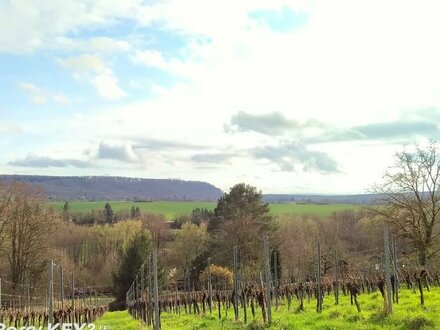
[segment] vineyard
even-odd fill
[[[47,328],[48,326],[60,323],[67,323],[88,324],[103,316],[108,309],[108,305],[113,299],[109,288],[93,286],[88,286],[82,281],[75,282],[75,273],[70,273],[67,279],[63,270],[63,266],[55,267],[54,262],[50,260],[47,273],[48,282],[46,287],[33,285],[29,284],[25,285],[8,281],[0,278],[0,322],[9,328],[9,327],[17,329],[23,327]],[[55,268],[58,270],[58,274],[54,273]]]
[[[161,293],[157,276],[158,262],[156,249],[141,267],[126,296],[129,313],[144,324],[155,329],[241,329],[245,328],[254,329],[262,328],[279,329],[355,329],[419,329],[440,327],[438,316],[440,309],[438,302],[440,295],[439,268],[434,264],[428,271],[418,265],[416,261],[398,257],[395,239],[389,241],[388,228],[384,226],[384,247],[362,252],[364,257],[369,255],[368,268],[365,262],[355,264],[353,260],[359,260],[359,256],[338,255],[336,249],[330,253],[321,251],[319,242],[317,242],[315,259],[310,271],[303,271],[295,274],[289,269],[279,275],[278,271],[281,261],[276,250],[269,251],[268,240],[263,240],[264,263],[257,278],[250,278],[244,275],[240,258],[240,247],[234,245],[232,262],[233,274],[232,284],[211,276],[211,257],[204,261],[207,267],[208,275],[205,282],[198,286],[187,278],[187,283],[183,283],[184,290],[179,289],[179,283],[167,283],[166,288]],[[323,254],[333,255],[333,264],[323,263]],[[374,254],[381,255],[379,259],[374,258]]]
[[[309,330],[316,329],[344,329],[348,330],[355,329],[375,330],[384,329],[436,329],[440,327],[438,302],[440,298],[439,288],[426,292],[426,302],[425,307],[420,306],[417,294],[405,287],[400,291],[399,304],[395,306],[393,314],[387,317],[382,313],[383,303],[379,293],[360,293],[358,300],[363,310],[358,314],[355,306],[351,305],[349,295],[341,297],[339,304],[335,306],[333,296],[324,296],[323,312],[317,314],[315,300],[304,302],[304,311],[298,312],[295,304],[299,303],[298,299],[294,296],[291,309],[287,305],[287,300],[280,300],[279,310],[273,312],[273,323],[268,329],[305,329]],[[235,321],[232,309],[226,316],[226,309],[222,307],[222,311],[225,315],[221,320],[214,314],[208,312],[204,315],[165,313],[161,315],[162,328],[171,330],[188,329],[208,329],[212,330],[219,329],[264,329],[261,313],[257,313],[255,319],[251,318],[246,325],[243,320]],[[128,314],[119,313],[107,313],[109,319],[114,318],[113,324],[106,317],[103,323],[118,325],[117,320],[124,320],[126,325],[131,320],[132,327],[123,328],[127,330],[148,329],[147,325],[142,327],[140,320],[135,324]],[[251,308],[247,309],[251,316]],[[113,329],[123,329],[117,327]]]

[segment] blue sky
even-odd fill
[[[440,9],[438,2],[334,0],[283,0],[240,2],[235,1],[187,0],[144,1],[140,0],[40,0],[32,1],[0,1],[0,172],[9,174],[86,175],[116,175],[153,178],[176,178],[208,181],[225,190],[237,182],[248,182],[269,193],[358,193],[366,191],[392,163],[394,153],[417,142],[422,143],[439,137],[440,111],[440,48],[437,42],[440,23],[436,15]]]
[[[267,26],[274,32],[289,32],[299,28],[306,24],[307,20],[307,16],[305,12],[301,11],[296,11],[291,9],[287,6],[284,6],[275,10],[256,10],[249,13],[249,17]]]

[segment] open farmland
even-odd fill
[[[270,206],[271,213],[274,215],[291,214],[303,215],[308,214],[324,217],[328,216],[335,212],[346,210],[353,210],[360,209],[361,206],[357,205],[349,204],[328,204],[323,205],[319,204],[304,204],[282,203],[271,203]]]
[[[192,202],[174,201],[135,202],[127,201],[109,201],[112,207],[113,211],[130,210],[132,206],[139,207],[142,212],[147,213],[164,214],[168,221],[179,215],[184,214],[189,214],[194,208],[202,208],[212,210],[216,207],[216,202],[190,201]],[[326,205],[310,204],[278,203],[271,203],[270,207],[272,215],[293,214],[310,214],[322,217],[328,216],[334,212],[350,209],[359,209],[360,205],[342,204],[330,204]],[[94,201],[92,202],[69,202],[71,212],[88,212],[92,210],[103,210],[106,201]],[[63,207],[64,203],[50,203],[57,209],[61,211]]]
[[[121,201],[109,201],[113,211],[116,212],[125,210],[129,211],[132,207],[132,206],[140,208],[141,212],[148,213],[163,214],[168,221],[179,215],[191,213],[194,208],[205,208],[210,210],[214,209],[216,204],[212,202],[183,202],[165,201],[143,202]],[[72,212],[88,212],[94,210],[103,210],[107,201],[94,201],[92,202],[69,202],[70,210]],[[62,210],[64,203],[53,203],[56,209]]]

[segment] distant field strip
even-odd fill
[[[114,201],[109,201],[114,212],[125,210],[130,210],[132,206],[139,207],[142,212],[147,213],[163,214],[167,220],[173,220],[177,215],[188,214],[195,208],[202,208],[212,210],[216,207],[216,202],[199,202],[195,201],[187,202],[162,201],[146,202]],[[326,205],[304,204],[282,203],[271,203],[270,207],[272,215],[293,214],[301,215],[308,214],[324,217],[328,216],[338,211],[358,209],[362,206],[347,204],[332,204]],[[93,210],[103,210],[106,201],[97,201],[95,202],[69,202],[71,212],[87,212]],[[62,210],[64,203],[50,203],[58,210]]]
[[[326,205],[304,204],[275,203],[270,203],[271,214],[275,215],[290,214],[296,214],[300,215],[309,214],[324,217],[328,216],[335,212],[347,210],[355,210],[360,208],[361,206],[357,205],[347,204],[330,204]]]

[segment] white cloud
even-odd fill
[[[212,149],[205,152],[220,161],[223,150],[234,155],[224,167],[218,162],[221,172],[207,169],[196,169],[191,161],[194,151],[146,151],[149,161],[148,175],[159,177],[177,176],[211,181],[224,189],[238,180],[245,180],[268,191],[277,192],[295,191],[296,187],[314,192],[358,192],[377,179],[398,146],[375,141],[327,142],[309,141],[308,150],[316,154],[325,153],[340,166],[340,173],[328,175],[306,172],[301,174],[273,171],[273,166],[263,158],[255,159],[239,152],[259,146],[287,145],[280,138],[251,132],[228,134],[224,132],[223,125],[230,122],[233,115],[241,111],[255,116],[278,112],[293,122],[304,123],[314,119],[343,133],[354,127],[365,127],[373,123],[388,123],[406,120],[401,115],[403,109],[410,114],[423,107],[424,114],[416,117],[433,121],[427,114],[440,106],[440,45],[436,42],[440,28],[440,4],[436,1],[323,0],[311,1],[271,1],[259,0],[250,2],[198,0],[173,0],[145,4],[135,0],[86,2],[82,0],[32,2],[25,6],[25,0],[7,4],[6,11],[0,9],[0,49],[15,52],[58,49],[63,44],[66,49],[83,52],[59,61],[79,79],[86,79],[95,86],[102,97],[112,100],[120,99],[126,94],[113,71],[121,72],[117,61],[110,62],[110,54],[124,51],[141,72],[147,66],[167,71],[172,77],[183,76],[182,83],[171,86],[145,74],[145,81],[133,76],[133,86],[153,89],[155,95],[148,99],[129,99],[118,107],[108,107],[97,112],[92,106],[87,116],[67,119],[58,126],[70,126],[78,144],[114,139],[123,144],[128,140],[127,133],[139,137],[185,141],[196,144],[202,141]],[[285,6],[307,14],[306,26],[279,34],[249,18],[249,13],[255,10],[276,10]],[[145,43],[105,36],[82,40],[80,33],[83,28],[104,30],[108,26],[116,27],[121,17],[143,32]],[[176,36],[180,36],[187,44],[173,53],[148,44],[151,22]],[[27,92],[33,93],[35,102],[48,102],[47,95],[27,85]],[[287,125],[282,134],[291,137],[291,126]],[[300,141],[310,132],[300,132],[295,138]],[[133,169],[130,175],[145,175],[144,171]],[[110,167],[108,171],[117,174],[118,168]],[[18,17],[23,18],[12,23],[10,17]],[[43,15],[42,7],[48,7],[47,14]],[[67,32],[75,32],[76,40]]]
[[[123,145],[119,144],[114,144],[103,142],[101,142],[98,148],[97,157],[99,159],[105,159],[121,161],[121,162],[138,163],[140,160],[139,156],[134,152],[132,146],[128,144]]]
[[[96,56],[89,54],[82,54],[82,55],[71,57],[64,59],[58,59],[58,62],[64,67],[72,69],[79,72],[91,72],[89,71],[100,73],[111,73],[111,69],[107,66],[105,64],[101,59]]]
[[[167,69],[169,66],[167,62],[159,51],[155,50],[145,50],[143,51],[137,51],[133,57],[133,60],[135,63],[144,64],[144,65],[160,69]]]
[[[97,74],[92,80],[93,85],[95,86],[100,96],[105,99],[112,101],[117,100],[125,96],[127,94],[118,86],[118,82],[116,77],[110,74]]]
[[[284,5],[302,9],[306,9],[310,6],[306,0],[294,1],[275,0],[267,1],[260,0],[249,2],[239,2],[231,0],[218,1],[214,0],[189,0],[184,2],[177,0],[154,2],[139,0],[96,0],[92,1],[84,0],[66,0],[62,1],[54,0],[37,1],[17,0],[2,3],[0,13],[0,51],[13,52],[30,52],[42,49],[63,49],[66,45],[73,46],[66,36],[69,33],[75,33],[89,27],[104,29],[109,26],[117,24],[120,20],[133,21],[142,26],[147,26],[154,22],[165,24],[170,28],[181,30],[194,34],[201,34],[226,38],[235,31],[250,10],[255,9],[270,9],[279,8]],[[109,49],[107,41],[99,40],[96,48]],[[121,44],[117,47],[127,48]],[[112,44],[110,48],[116,46]]]
[[[74,77],[80,80],[83,74],[95,87],[99,95],[103,98],[112,101],[117,100],[127,95],[122,88],[118,86],[118,80],[111,68],[106,65],[103,60],[96,56],[88,54],[84,54],[64,59],[57,59],[61,66],[74,70]]]
[[[308,14],[307,27],[282,35],[278,35],[250,21],[247,15],[251,9],[272,9],[289,4],[285,2],[240,4],[235,1],[182,3],[178,1],[165,2],[162,15],[167,26],[193,38],[179,54],[184,60],[165,58],[159,51],[149,50],[135,54],[135,59],[140,63],[168,70],[173,74],[186,76],[199,90],[194,94],[211,93],[212,99],[217,100],[219,96],[234,99],[236,108],[224,110],[233,112],[238,108],[259,113],[278,110],[295,119],[320,118],[324,121],[354,125],[375,120],[395,120],[403,106],[417,107],[421,104],[439,104],[438,87],[440,47],[435,42],[440,25],[434,14],[440,10],[440,5],[434,1],[419,3],[411,0],[402,5],[400,1],[390,1],[385,4],[379,1],[318,1],[307,5],[302,2],[293,3],[293,9],[304,11]],[[224,24],[224,17],[228,17],[228,24]]]
[[[26,82],[22,82],[18,84],[19,88],[27,92],[28,96],[32,103],[37,104],[46,104],[48,101],[43,90],[35,85],[31,83]]]
[[[84,49],[89,49],[100,52],[104,52],[109,53],[113,52],[122,51],[126,52],[130,50],[131,46],[129,42],[123,40],[119,40],[107,37],[97,37],[87,40],[83,48]]]
[[[27,93],[28,97],[32,103],[41,105],[46,104],[50,102],[61,104],[69,104],[70,100],[67,96],[60,92],[52,92],[44,89],[32,83],[28,82],[20,82],[18,85],[19,88]]]
[[[2,2],[0,6],[0,51],[17,53],[26,52],[32,52],[41,49],[63,50],[66,45],[75,46],[64,37],[70,32],[76,32],[88,27],[101,28],[114,25],[118,18],[133,19],[138,15],[139,8],[143,6],[141,0],[129,0],[125,1],[113,0],[66,0],[62,1],[54,0],[37,1],[17,0],[16,1]]]
[[[61,93],[57,92],[59,93],[54,93],[52,96],[52,98],[55,103],[62,104],[70,104],[71,102],[71,101],[65,94]]]
[[[73,167],[88,168],[93,166],[92,162],[75,159],[62,159],[54,158],[46,156],[37,156],[29,154],[24,158],[16,159],[8,163],[8,165],[19,167],[47,168],[50,167],[68,167],[72,166]]]
[[[51,38],[51,45],[45,46],[45,50],[56,52],[60,51],[79,52],[95,54],[114,54],[128,52],[132,49],[131,41],[123,40],[111,37],[102,36],[96,37],[81,36],[70,37],[62,36],[55,36]]]
[[[6,134],[9,135],[13,134],[13,135],[17,134],[21,134],[25,132],[25,131],[20,125],[13,123],[8,123],[10,124],[3,123],[5,124],[0,125],[0,133]]]

